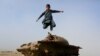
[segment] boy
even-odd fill
[[[53,19],[52,14],[53,13],[57,13],[62,12],[64,11],[52,10],[50,8],[50,4],[47,4],[46,6],[46,10],[41,14],[37,20],[38,21],[44,14],[45,17],[42,22],[43,26],[43,29],[46,29],[49,25],[50,27],[51,32],[53,29],[53,27],[57,26],[56,25]]]

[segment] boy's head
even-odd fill
[[[50,4],[46,4],[46,8],[47,10],[50,9]]]

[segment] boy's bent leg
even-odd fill
[[[43,24],[43,29],[46,29],[47,28],[46,24]]]
[[[43,29],[45,29],[50,25],[47,24],[43,24]]]

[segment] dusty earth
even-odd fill
[[[22,54],[16,51],[0,51],[0,56],[24,56]]]

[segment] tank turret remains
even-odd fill
[[[19,52],[20,52],[25,56],[78,56],[79,54],[79,49],[82,49],[78,46],[70,45],[67,40],[62,37],[55,35],[50,34],[52,33],[48,33],[48,36],[43,40],[37,41],[37,43],[31,43],[23,44],[20,46],[21,47],[16,50]]]

